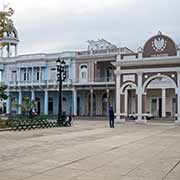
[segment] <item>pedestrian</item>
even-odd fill
[[[110,128],[114,128],[114,114],[112,106],[110,106],[109,111],[109,122]]]

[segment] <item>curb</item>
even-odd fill
[[[1,127],[0,132],[3,131],[10,131],[12,129],[10,128],[2,128]]]

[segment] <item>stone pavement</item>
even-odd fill
[[[12,131],[8,132],[0,132],[0,180],[103,180],[180,180],[180,127],[172,123],[161,123],[135,124],[131,122],[123,124],[116,124],[114,129],[109,128],[107,121],[76,121],[72,127],[63,128],[39,129],[22,132],[16,132]]]

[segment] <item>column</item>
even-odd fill
[[[48,115],[48,91],[46,89],[44,92],[44,114],[47,115]]]
[[[21,90],[19,91],[18,104],[21,105],[22,105],[22,91]],[[18,114],[22,114],[22,108],[20,107],[18,107]]]
[[[8,90],[7,92],[7,96],[8,96],[6,100],[6,114],[10,114],[10,94]]]
[[[121,80],[121,76],[120,67],[119,65],[116,69],[115,73],[116,75],[116,117],[115,121],[118,122],[125,122],[125,118],[121,119],[120,116],[121,102],[120,104],[121,100],[121,96],[120,92],[121,88],[120,90]]]
[[[77,116],[77,91],[75,88],[73,91],[73,115],[76,116]]]
[[[11,52],[10,54],[11,49],[10,46],[11,48],[10,43],[8,43],[7,51],[8,55],[9,58],[10,56]]]
[[[15,56],[17,56],[17,45],[15,45]]]
[[[90,92],[90,116],[93,116],[93,89],[91,87]]]
[[[109,94],[109,89],[106,89],[107,99],[107,116],[109,112],[110,97]]]
[[[162,89],[162,117],[166,117],[166,89]]]
[[[17,75],[17,81],[20,82],[21,80],[20,75],[21,77],[20,72],[21,68],[19,67],[18,66]]]
[[[31,92],[31,100],[35,100],[35,91],[33,89]]]
[[[31,77],[31,81],[33,84],[34,78],[34,67],[32,67]]]
[[[143,93],[142,82],[142,72],[140,72],[136,75],[138,75],[138,86],[137,90],[138,100],[138,117],[136,121],[136,123],[145,123],[148,121],[146,119],[142,119],[142,97]]]
[[[124,96],[125,94],[124,99],[124,104],[125,108],[124,106],[125,114],[126,118],[128,114],[128,88],[127,90],[126,88],[125,92]]]
[[[180,72],[177,72],[177,77],[178,75],[177,82],[178,80],[177,85],[178,85],[177,90],[177,96],[178,94],[177,103],[177,119],[176,123],[180,124]]]

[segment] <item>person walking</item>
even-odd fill
[[[114,128],[114,114],[112,106],[110,106],[109,111],[109,122],[110,128]]]

